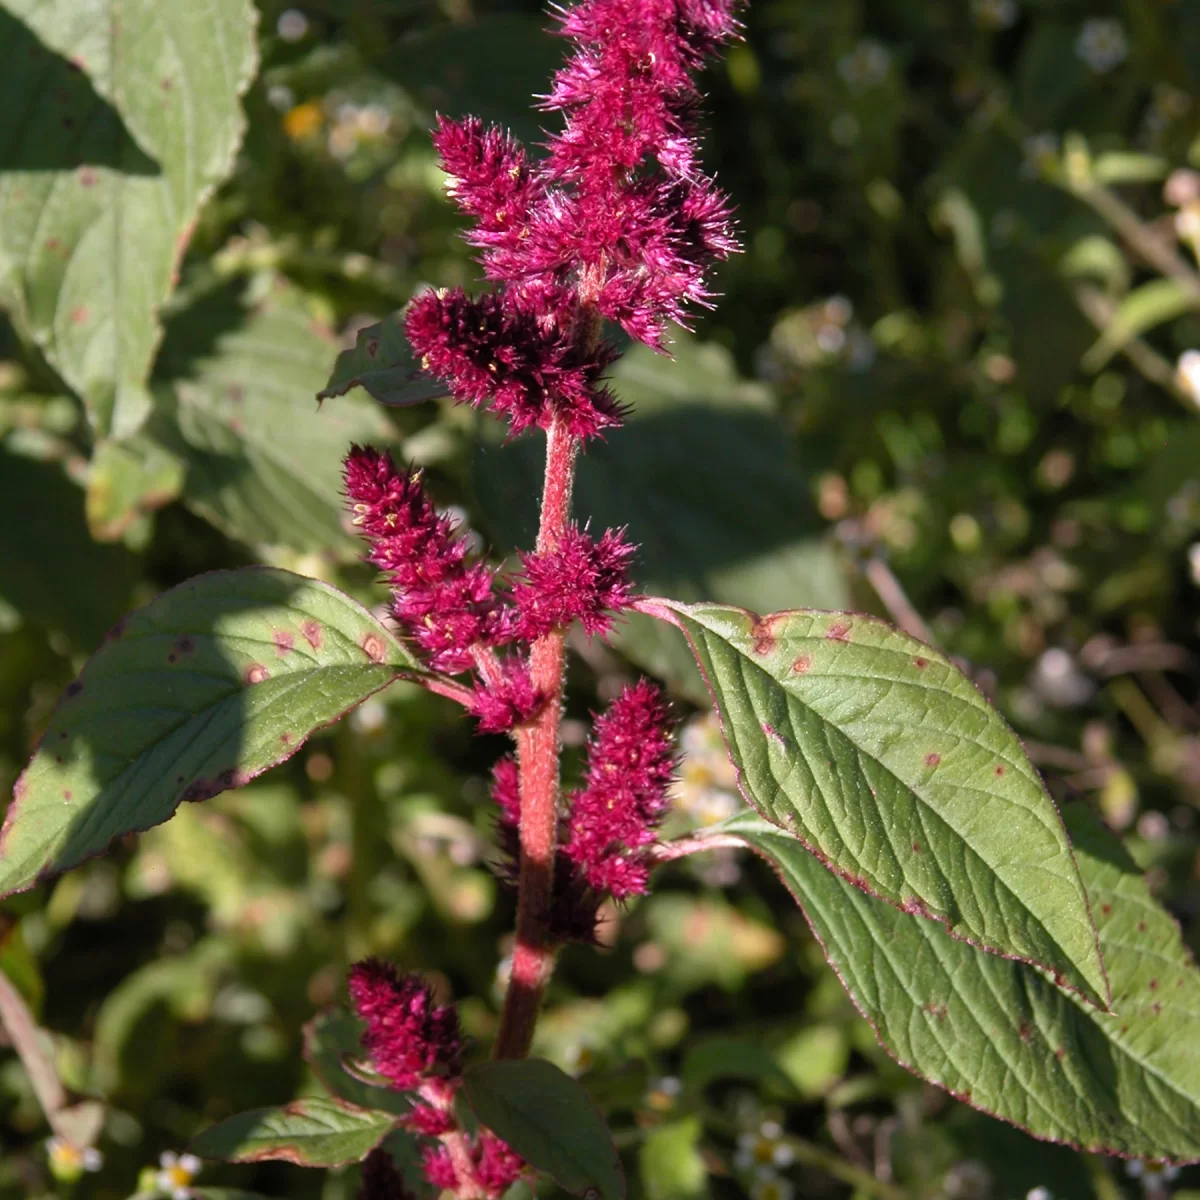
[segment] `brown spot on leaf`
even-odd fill
[[[383,663],[386,652],[386,646],[383,640],[378,634],[368,633],[362,639],[360,645],[367,657],[374,663]]]
[[[1112,908],[1111,903],[1105,903],[1101,905],[1101,910],[1102,914],[1107,915],[1111,914]]]
[[[1005,766],[1001,765],[997,765],[994,770],[994,774],[998,777],[1002,777],[1006,774],[1006,770]]]
[[[914,853],[919,854],[922,852],[920,843],[916,841],[912,842],[912,849]]]
[[[1154,1015],[1159,1015],[1161,1012],[1161,1003],[1156,1002],[1150,1007]]]
[[[68,789],[64,789],[63,794],[64,800],[70,802],[73,798],[73,792]]]
[[[913,658],[913,665],[920,670],[924,670],[928,665],[928,660],[920,656]]]
[[[772,652],[775,647],[775,638],[772,631],[770,618],[756,620],[752,626],[750,632],[754,640],[752,650],[757,655],[763,656]]]
[[[925,757],[924,761],[926,766],[932,768],[938,766],[941,760],[941,755],[936,752],[929,752]]]
[[[291,734],[286,731],[280,734],[280,742],[286,746],[291,744]]]
[[[76,680],[68,684],[65,690],[65,694],[67,698],[73,698],[79,694],[83,689],[82,683]]]
[[[294,648],[295,643],[294,636],[289,632],[277,630],[273,634],[273,640],[278,654],[282,657],[291,652]]]
[[[181,655],[191,654],[195,649],[195,643],[191,637],[184,635],[176,639],[173,645],[176,652]]]
[[[1027,1021],[1022,1020],[1019,1025],[1018,1030],[1018,1035],[1023,1043],[1028,1044],[1032,1041],[1033,1033],[1031,1028]]]
[[[797,674],[804,674],[808,672],[811,666],[811,658],[807,655],[801,654],[796,657],[791,665],[791,672]]]
[[[310,619],[302,625],[301,632],[305,639],[313,650],[320,650],[323,643],[323,631],[321,626],[316,620]]]
[[[171,91],[174,85],[174,81],[169,77],[164,77],[161,81],[160,85],[163,91],[167,92]]]
[[[1060,1062],[1064,1059],[1066,1055],[1065,1047],[1060,1046],[1055,1049],[1055,1056]]]
[[[377,357],[379,350],[380,342],[378,338],[373,337],[365,339],[364,344],[364,348],[368,356],[372,358]]]
[[[95,171],[89,168],[85,167],[80,169],[79,174],[79,182],[84,188],[89,188],[95,185],[97,178]]]
[[[940,1004],[930,1001],[923,1006],[923,1010],[925,1011],[936,1020],[942,1020],[948,1015],[948,1009],[944,1004]]]
[[[77,305],[71,309],[69,316],[69,320],[72,324],[79,325],[85,323],[89,318],[89,311],[87,307],[83,305]]]
[[[177,660],[177,656],[174,652],[170,652],[167,656],[167,662],[170,664],[174,664]]]
[[[839,622],[835,622],[826,629],[825,634],[826,639],[845,642],[849,641],[850,625]]]
[[[245,669],[244,675],[245,681],[250,684],[257,684],[269,678],[269,672],[265,666],[259,663],[254,663]]]
[[[1146,925],[1144,921],[1139,921],[1137,924],[1137,932],[1146,932]]]
[[[1157,978],[1152,978],[1149,984],[1149,989],[1152,991],[1156,991],[1159,986],[1159,982]]]

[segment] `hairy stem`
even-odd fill
[[[553,971],[555,948],[548,931],[558,819],[560,735],[565,656],[565,631],[555,629],[536,640],[531,649],[531,675],[534,686],[548,698],[544,707],[531,725],[517,734],[521,802],[518,910],[511,976],[494,1053],[497,1058],[520,1058],[528,1054],[544,989]],[[537,551],[544,552],[556,548],[568,522],[578,441],[555,419],[547,432],[546,470]]]

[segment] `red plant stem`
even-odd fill
[[[556,948],[548,933],[558,821],[560,734],[565,656],[565,631],[556,629],[535,640],[531,650],[531,677],[534,685],[548,700],[532,724],[517,734],[521,801],[518,908],[511,976],[494,1052],[496,1058],[521,1058],[528,1054],[545,987],[553,971]],[[542,553],[556,548],[568,522],[578,441],[556,419],[547,431],[546,469],[537,550]]]

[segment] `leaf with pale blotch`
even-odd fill
[[[1101,1008],[1108,1003],[1108,987],[1087,901],[1061,820],[1018,740],[996,711],[944,655],[875,619],[858,614],[785,612],[762,618],[731,606],[655,601],[646,604],[684,630],[714,696],[741,787],[758,812],[793,835],[835,872],[909,913],[941,921],[952,934],[994,952],[1043,964]]]
[[[425,374],[414,362],[402,321],[394,314],[379,323],[362,329],[357,335],[355,346],[339,353],[327,385],[316,394],[319,400],[345,396],[352,389],[362,387],[377,401],[390,407],[406,407],[449,394],[445,384]]]
[[[740,815],[720,828],[738,835],[771,863],[802,907],[829,960],[858,1008],[874,1027],[881,1045],[907,1068],[986,1112],[1018,1125],[1038,1137],[1093,1150],[1143,1158],[1200,1159],[1200,1042],[1194,1034],[1200,1015],[1200,977],[1170,915],[1154,901],[1142,877],[1117,840],[1080,807],[1066,815],[1080,871],[1090,899],[1113,992],[1113,1012],[1105,1013],[1057,987],[1036,967],[984,953],[949,936],[934,923],[913,918],[867,894],[826,870],[787,834],[753,814]]]
[[[533,1167],[550,1175],[563,1189],[573,1194],[598,1196],[603,1200],[624,1200],[625,1181],[618,1155],[606,1126],[582,1085],[552,1064],[542,1059],[509,1059],[476,1064],[464,1074],[463,1095],[478,1120],[494,1132]]]
[[[292,755],[311,733],[335,720],[400,675],[419,673],[403,646],[365,609],[330,585],[277,569],[249,568],[205,574],[157,597],[115,629],[64,694],[30,764],[16,784],[0,838],[0,894],[25,889],[44,876],[63,871],[104,850],[116,838],[166,821],[182,800],[200,800],[242,784]]]
[[[14,117],[0,143],[0,299],[20,328],[40,346],[53,367],[84,400],[98,431],[130,434],[148,414],[149,396],[145,386],[159,338],[158,309],[173,288],[177,269],[200,206],[231,169],[245,124],[239,100],[255,69],[254,9],[249,0],[212,0],[202,5],[155,0],[0,0],[0,45],[4,46],[5,69],[0,78],[0,109]]]
[[[228,1162],[286,1161],[302,1167],[334,1167],[361,1160],[393,1130],[397,1119],[394,1113],[362,1110],[333,1099],[309,1097],[278,1108],[262,1108],[235,1115],[202,1132],[191,1142],[190,1151],[203,1158]]]

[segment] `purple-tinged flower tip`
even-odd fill
[[[426,1136],[437,1137],[455,1128],[455,1119],[452,1112],[447,1108],[438,1107],[422,1102],[414,1104],[402,1120],[403,1126],[412,1132]]]
[[[362,1163],[358,1196],[358,1200],[413,1200],[412,1194],[407,1188],[389,1153],[380,1146],[370,1152]]]
[[[409,341],[424,370],[445,382],[457,402],[488,407],[508,420],[515,435],[531,427],[548,428],[553,418],[558,416],[574,435],[586,439],[619,422],[619,407],[600,380],[614,353],[605,343],[588,350],[573,334],[565,332],[556,319],[543,320],[498,292],[471,299],[460,288],[451,291],[427,292],[415,299],[407,310],[406,327]]]
[[[515,758],[509,754],[499,759],[492,768],[491,795],[499,811],[499,820],[515,829],[519,826],[520,812],[519,769]]]
[[[347,457],[344,470],[345,490],[351,503],[352,521],[371,546],[367,560],[382,569],[393,588],[395,617],[436,670],[459,672],[472,666],[472,646],[501,644],[509,638],[506,623],[512,620],[495,595],[493,572],[484,564],[467,562],[468,543],[457,535],[449,519],[439,514],[423,488],[420,471],[399,471],[389,454],[353,445]]]
[[[500,1196],[514,1184],[524,1171],[526,1164],[506,1143],[489,1130],[483,1129],[480,1134],[475,1152],[475,1173],[480,1184],[490,1195]]]
[[[510,656],[501,660],[501,676],[493,682],[479,681],[475,686],[469,710],[477,719],[481,733],[504,733],[532,719],[542,708],[546,697],[533,686],[527,662],[522,658]]]
[[[394,967],[375,958],[370,958],[354,965],[349,972],[349,990],[355,1011],[366,1027],[362,1041],[376,1069],[399,1090],[414,1090],[428,1077],[439,1075],[457,1076],[460,1072],[461,1037],[454,1007],[435,1005],[428,985],[416,975],[401,976]]]
[[[579,620],[588,636],[607,634],[612,625],[612,614],[629,606],[632,592],[627,569],[637,548],[625,540],[623,531],[606,530],[598,542],[572,524],[566,529],[554,550],[522,554],[523,577],[513,584],[513,600],[519,614],[515,631],[519,640],[532,641],[553,629]]]
[[[459,1179],[449,1152],[445,1146],[439,1143],[425,1148],[422,1153],[422,1168],[426,1179],[432,1187],[442,1192],[458,1190]]]
[[[595,891],[608,893],[618,900],[646,892],[650,864],[644,849],[652,844],[667,807],[667,792],[676,764],[665,697],[655,685],[645,679],[625,688],[596,721],[589,750],[584,787],[575,793],[569,817],[565,851]]]

